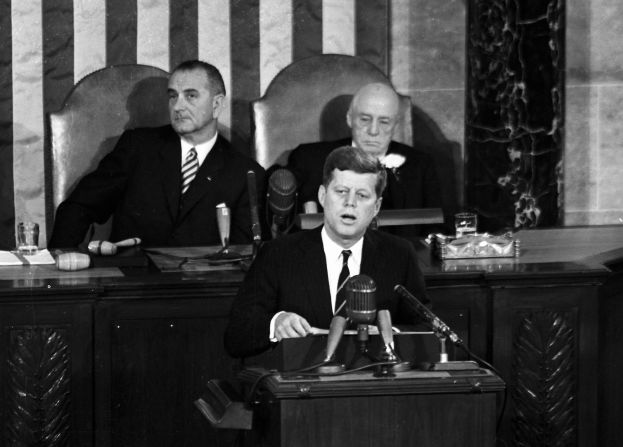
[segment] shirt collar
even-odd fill
[[[186,157],[186,156],[192,147],[194,147],[196,151],[199,165],[201,165],[215,144],[219,133],[215,133],[215,135],[209,140],[203,143],[197,145],[193,145],[180,137],[181,145],[182,165]]]
[[[321,234],[325,256],[328,261],[333,261],[337,259],[341,259],[341,253],[345,249],[330,238],[324,226],[322,227]],[[351,258],[356,265],[361,265],[363,242],[364,238],[362,236],[355,244],[348,249],[351,251]]]

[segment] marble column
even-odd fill
[[[480,231],[498,231],[502,229],[552,226],[560,223],[562,212],[561,202],[564,111],[564,43],[565,9],[564,0],[495,0],[487,1],[469,0],[467,31],[466,156],[466,203],[480,214]]]

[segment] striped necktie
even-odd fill
[[[182,194],[186,193],[192,181],[195,177],[199,166],[198,162],[197,153],[194,147],[189,150],[189,152],[182,167]]]
[[[340,315],[345,315],[345,307],[341,306],[345,299],[345,281],[349,278],[350,274],[348,266],[348,260],[351,254],[352,254],[351,250],[342,250],[342,268],[339,276],[338,283],[338,287],[336,296],[335,309],[341,310],[337,313]]]

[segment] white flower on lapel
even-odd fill
[[[405,156],[398,154],[388,154],[380,160],[381,164],[387,169],[389,169],[394,176],[396,181],[400,181],[399,173],[397,171],[399,167],[403,165],[406,160]]]
[[[390,169],[395,173],[396,169],[403,165],[407,158],[402,155],[398,154],[386,154],[380,161],[385,168]]]

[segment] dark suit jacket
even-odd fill
[[[428,154],[392,140],[388,149],[388,154],[402,154],[406,159],[405,163],[394,171],[388,170],[388,184],[383,196],[382,209],[433,208],[443,208],[440,184],[432,158]],[[331,151],[338,147],[352,144],[352,139],[345,139],[331,142],[322,142],[300,145],[289,155],[287,167],[293,172],[297,179],[298,185],[298,201],[302,209],[302,204],[308,201],[317,201],[318,188],[322,183],[323,168],[325,160]],[[422,235],[430,230],[412,227],[395,227],[387,231],[406,237]]]
[[[269,242],[263,246],[248,272],[233,304],[225,337],[226,350],[234,357],[244,357],[260,353],[270,347],[269,336],[270,321],[277,311],[295,312],[305,318],[313,327],[328,328],[333,317],[326,265],[321,236],[321,227],[315,229],[291,234]],[[364,237],[360,274],[366,274],[375,281],[377,286],[376,297],[377,309],[389,309],[395,324],[414,324],[418,318],[411,306],[403,299],[396,295],[393,289],[396,284],[403,285],[423,302],[427,303],[424,281],[413,246],[406,240],[383,232],[368,230]]]
[[[48,245],[52,247],[73,247],[82,242],[90,223],[104,223],[113,213],[113,225],[110,240],[116,241],[131,237],[140,237],[144,245],[155,246],[220,245],[215,209],[216,205],[224,201],[230,208],[232,217],[230,239],[232,243],[247,243],[251,241],[250,209],[247,185],[247,171],[255,170],[258,189],[264,184],[264,170],[255,161],[235,151],[225,139],[219,135],[214,146],[200,167],[187,193],[181,198],[181,150],[180,139],[170,125],[157,128],[142,128],[124,132],[114,148],[100,163],[96,170],[83,178],[68,198],[58,207],[51,239]],[[264,197],[260,189],[259,197]]]

